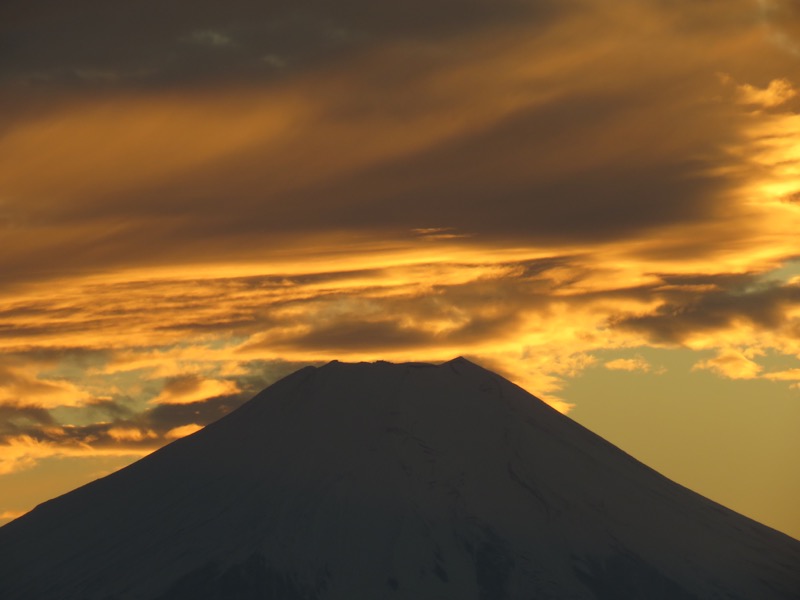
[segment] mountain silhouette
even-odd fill
[[[304,368],[272,385],[229,415],[117,472],[43,504],[0,529],[0,597],[4,600],[355,600],[363,599],[454,600],[787,600],[800,598],[800,542],[716,504],[669,480],[508,381],[460,357],[444,364],[338,363]]]

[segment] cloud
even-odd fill
[[[748,327],[769,330],[778,330],[794,322],[791,311],[800,304],[800,287],[792,284],[784,285],[777,283],[756,284],[755,278],[751,278],[753,286],[721,289],[713,282],[710,289],[665,288],[653,290],[655,296],[664,299],[655,310],[643,315],[617,317],[612,321],[615,327],[644,333],[654,343],[681,344],[698,347],[708,344],[714,345],[713,336],[725,331],[744,330]]]
[[[28,368],[6,368],[0,367],[0,404],[20,405],[50,408],[61,406],[75,406],[84,404],[91,399],[91,395],[70,381],[40,378]]]
[[[27,435],[21,435],[4,439],[0,445],[0,476],[32,468],[36,465],[37,461],[45,458],[60,457],[105,456],[143,456],[151,452],[152,448],[139,449],[120,447],[114,447],[98,448],[87,445],[73,444],[67,444],[62,441],[54,442],[39,440]]]
[[[423,239],[436,240],[443,240],[469,237],[469,234],[463,233],[457,233],[453,227],[427,227],[425,228],[415,228],[411,230],[413,234]]]
[[[755,105],[767,108],[773,108],[781,105],[798,95],[797,92],[788,80],[784,79],[775,79],[770,82],[766,88],[761,89],[748,84],[737,86],[739,101],[744,104]]]
[[[466,351],[480,361],[489,362],[551,403],[566,402],[557,395],[565,380],[581,372],[595,349],[631,347],[647,341],[714,349],[724,345],[756,343],[790,352],[797,293],[792,283],[771,282],[757,275],[706,274],[635,277],[610,270],[597,273],[580,265],[587,257],[575,256],[553,259],[487,264],[435,263],[279,277],[171,280],[105,286],[90,294],[76,289],[76,296],[92,296],[116,317],[81,330],[81,336],[94,336],[118,348],[112,352],[85,354],[103,359],[88,372],[78,368],[72,376],[90,389],[109,390],[113,379],[119,400],[87,401],[85,410],[120,427],[157,432],[159,442],[170,428],[215,420],[278,377],[253,377],[265,360],[292,359],[296,366],[336,358],[343,360],[446,360]],[[139,333],[135,346],[127,346],[128,329],[116,326],[120,321],[136,321]],[[238,313],[249,316],[210,329],[217,317]],[[136,400],[153,408],[139,416],[123,409]],[[90,433],[100,440],[111,440],[105,429]],[[138,345],[151,340],[159,340],[165,346]],[[60,301],[70,294],[64,288]],[[194,413],[202,410],[201,422]]]
[[[156,433],[150,430],[144,431],[138,428],[112,427],[105,432],[112,440],[124,442],[129,441],[136,442],[148,439],[152,439],[157,437]]]
[[[651,370],[651,366],[643,357],[637,357],[633,358],[621,358],[605,362],[604,367],[610,370],[637,371],[648,372]]]
[[[28,407],[6,407],[0,411],[0,475],[8,474],[34,468],[39,461],[49,458],[114,456],[127,457],[141,457],[174,440],[199,430],[205,425],[218,419],[239,406],[253,394],[249,393],[236,396],[226,396],[188,404],[162,404],[136,412],[128,410],[124,417],[117,417],[110,421],[91,422],[81,425],[60,425],[50,413],[41,414]],[[77,414],[85,421],[90,413]]]
[[[192,32],[188,35],[181,38],[181,41],[203,45],[207,45],[215,47],[226,47],[234,44],[233,40],[228,36],[219,32],[211,30],[197,30]]]
[[[739,351],[735,349],[726,349],[720,351],[716,357],[696,363],[693,367],[693,370],[711,370],[723,376],[733,379],[753,379],[759,376],[763,367],[751,359],[747,352]]]
[[[189,404],[206,400],[213,397],[234,395],[241,392],[234,381],[207,379],[193,375],[186,375],[167,380],[160,394],[148,402],[152,404]]]
[[[33,423],[45,426],[52,426],[57,423],[48,410],[38,406],[24,405],[0,405],[0,435],[14,430],[19,427],[18,422]]]
[[[163,436],[169,431],[188,425],[197,424],[204,426],[221,418],[251,398],[258,390],[235,396],[223,396],[209,399],[205,401],[188,404],[162,404],[156,405],[142,413],[137,421],[143,425],[151,428]],[[154,443],[154,447],[163,444],[163,437]]]
[[[164,435],[168,439],[178,439],[192,434],[200,430],[204,427],[195,423],[191,423],[186,425],[177,427],[170,430]]]
[[[443,360],[466,353],[567,411],[564,384],[594,363],[593,352],[653,346],[689,348],[717,353],[697,365],[729,377],[793,378],[757,369],[756,352],[768,349],[787,357],[800,355],[798,282],[765,278],[797,254],[800,127],[791,81],[797,61],[765,38],[750,0],[675,7],[666,2],[500,1],[369,3],[364,0],[309,4],[301,13],[290,2],[172,5],[146,0],[135,7],[70,7],[46,0],[34,6],[0,7],[0,28],[6,28],[15,60],[1,67],[0,220],[4,240],[0,263],[0,429],[13,464],[27,464],[63,445],[75,452],[146,451],[221,417],[290,369],[329,360]],[[790,34],[797,20],[788,3],[769,4],[770,28]],[[643,359],[608,360],[606,368],[646,370]]]
[[[675,262],[685,269],[705,269],[716,248],[748,247],[741,222],[725,222],[723,239],[708,234],[709,226],[688,235],[683,226],[714,221],[721,206],[735,215],[742,205],[727,201],[739,178],[714,175],[712,167],[733,168],[712,146],[711,160],[675,161],[729,134],[721,121],[739,122],[724,104],[696,107],[696,98],[657,98],[614,82],[620,51],[612,48],[607,58],[611,89],[590,75],[599,66],[581,45],[565,63],[519,74],[519,59],[552,46],[514,42],[499,53],[492,35],[474,47],[487,50],[484,66],[460,44],[454,45],[456,61],[431,63],[434,76],[387,82],[385,94],[368,84],[387,65],[403,65],[409,46],[388,50],[375,62],[337,71],[332,94],[320,94],[331,82],[309,81],[300,89],[327,100],[304,107],[295,116],[263,89],[236,90],[250,99],[243,106],[224,95],[195,91],[171,103],[153,95],[144,107],[139,97],[73,111],[54,125],[89,136],[104,155],[88,161],[114,177],[94,176],[89,188],[67,155],[87,156],[68,144],[57,155],[48,193],[67,193],[77,201],[60,203],[44,220],[90,223],[61,240],[58,232],[19,230],[18,256],[9,258],[5,278],[43,278],[43,286],[31,292],[42,312],[9,316],[8,343],[49,343],[52,338],[116,349],[104,375],[142,368],[145,378],[193,376],[193,391],[151,389],[151,401],[196,403],[234,390],[219,370],[237,371],[249,359],[393,358],[444,359],[469,351],[482,358],[496,358],[511,377],[556,403],[563,380],[581,370],[563,366],[598,347],[626,345],[641,336],[657,343],[713,343],[712,335],[748,327],[773,330],[788,325],[785,303],[762,296],[747,306],[734,293],[700,289],[666,290],[639,285]],[[118,267],[139,264],[138,272],[114,271],[118,281],[59,282],[56,295],[44,272]],[[519,262],[490,274],[499,244],[522,250]],[[537,276],[524,271],[523,260],[543,257],[561,264]],[[179,143],[158,149],[137,132],[161,129]],[[320,248],[326,226],[351,232]],[[269,114],[290,124],[288,133],[264,127]],[[629,136],[616,133],[623,115],[637,115]],[[432,57],[425,49],[409,59],[416,70]],[[645,87],[668,90],[672,66],[664,64],[667,78]],[[382,242],[357,245],[372,228],[377,228]],[[565,91],[541,99],[530,90],[564,87]],[[237,260],[239,247],[261,256],[261,261]],[[188,414],[169,413],[177,428],[192,421]],[[185,106],[201,107],[183,121],[172,121]],[[681,119],[677,132],[661,130],[672,115]],[[105,141],[110,130],[127,142],[112,148]],[[232,255],[216,272],[202,263]],[[291,238],[275,228],[291,232],[314,230],[314,236]],[[403,143],[380,145],[371,130]],[[133,348],[127,340],[132,323],[139,333]],[[617,136],[623,149],[609,151],[607,141]],[[367,152],[347,155],[363,139]],[[260,275],[252,279],[235,276],[240,269]],[[762,238],[775,230],[759,228],[752,237]],[[162,261],[168,268],[158,275],[150,269]],[[713,83],[702,83],[696,94],[712,91]],[[497,71],[497,88],[483,85]],[[414,240],[408,229],[429,232]],[[455,231],[473,234],[468,238],[450,238]],[[191,339],[192,348],[170,346]],[[681,251],[698,263],[682,263]],[[355,261],[373,261],[361,271]],[[312,262],[330,256],[322,268]],[[57,242],[42,248],[41,239]]]
[[[275,54],[267,54],[261,58],[262,61],[271,67],[278,69],[282,69],[288,67],[288,61],[280,56]]]
[[[474,14],[450,16],[465,27],[449,26],[438,8],[420,7],[421,12],[436,13],[440,28],[453,27],[459,33],[424,44],[414,35],[371,39],[369,51],[350,53],[324,70],[306,72],[279,86],[258,81],[203,87],[143,88],[112,95],[89,95],[16,116],[0,147],[6,167],[0,176],[10,199],[4,209],[12,223],[1,265],[5,281],[43,277],[43,273],[212,262],[237,262],[257,256],[270,263],[291,251],[303,256],[330,251],[353,239],[413,247],[423,239],[409,239],[408,231],[452,227],[451,235],[469,235],[475,246],[556,247],[650,239],[651,232],[703,223],[710,230],[719,211],[727,211],[726,235],[734,239],[745,229],[743,206],[730,198],[740,187],[741,158],[728,155],[749,118],[734,102],[711,101],[721,90],[707,70],[755,49],[747,31],[705,32],[726,41],[708,52],[708,37],[675,29],[673,18],[661,19],[658,4],[559,11],[549,4],[473,2]],[[373,19],[372,28],[413,28],[406,15],[396,24],[387,19],[400,9],[387,8],[368,18],[346,10],[352,19]],[[715,247],[713,236],[692,237],[701,256]],[[627,27],[631,16],[641,17],[642,28]],[[519,22],[520,12],[533,9],[531,20]],[[499,15],[487,22],[474,18],[481,13]],[[631,53],[647,42],[648,54]],[[217,31],[211,24],[191,30]]]
[[[800,381],[800,368],[795,368],[782,371],[766,373],[763,376],[767,379],[777,381]],[[795,385],[790,386],[795,388]]]
[[[789,0],[758,0],[762,20],[767,30],[769,40],[780,48],[795,56],[800,58],[800,11],[796,3]]]
[[[113,71],[146,68],[151,72],[147,83],[152,86],[174,86],[178,83],[209,83],[265,76],[257,58],[273,52],[292,57],[292,64],[311,68],[355,48],[365,51],[391,38],[436,39],[500,22],[509,22],[524,16],[546,18],[558,5],[550,1],[524,2],[517,0],[473,0],[433,4],[412,0],[401,6],[384,5],[378,10],[366,0],[348,0],[333,6],[320,2],[309,3],[300,10],[291,2],[252,3],[246,0],[232,0],[223,6],[211,1],[176,1],[168,7],[154,0],[143,0],[134,8],[129,6],[81,5],[67,11],[51,0],[41,0],[35,10],[18,7],[2,7],[0,17],[16,59],[0,70],[0,84],[11,80],[72,87],[77,83],[69,77],[70,68],[76,64]],[[192,46],[231,50],[237,51],[214,59],[198,54]]]

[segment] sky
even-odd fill
[[[120,468],[224,415],[279,378],[304,365],[341,361],[445,361],[460,355],[500,373],[674,480],[763,523],[800,539],[800,190],[800,4],[793,0],[450,0],[385,3],[363,0],[268,2],[33,0],[0,4],[0,525],[61,493]]]

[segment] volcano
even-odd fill
[[[443,364],[337,363],[303,369],[279,381],[230,414],[193,435],[177,441],[122,470],[41,505],[0,529],[0,598],[7,600],[357,600],[362,599],[573,600],[800,599],[800,542],[723,507],[663,477],[502,377],[461,358]]]

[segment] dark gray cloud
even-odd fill
[[[0,46],[5,60],[0,65],[0,79],[21,79],[34,84],[64,84],[97,87],[168,85],[224,79],[243,79],[266,82],[285,71],[320,64],[350,51],[397,38],[434,38],[499,22],[507,22],[536,13],[540,19],[555,10],[555,3],[544,0],[471,0],[378,4],[364,0],[349,0],[333,3],[320,0],[259,2],[250,0],[182,2],[144,0],[136,4],[82,0],[66,4],[53,0],[35,0],[24,3],[6,3],[0,10]]]
[[[748,75],[758,67],[761,78],[781,74],[785,64],[770,60],[770,45],[744,60],[758,11],[751,3],[738,2],[714,28],[706,17],[722,11],[719,2],[689,9],[677,20],[675,6],[655,1],[603,11],[591,3],[508,0],[380,5],[364,2],[251,3],[240,0],[231,4],[117,4],[82,2],[69,9],[44,1],[6,10],[7,78],[62,69],[96,58],[94,79],[85,73],[79,85],[115,86],[124,81],[170,82],[176,89],[120,90],[107,94],[95,90],[52,93],[56,124],[39,147],[40,125],[23,110],[5,112],[25,125],[7,149],[21,163],[6,174],[18,188],[0,210],[9,223],[7,251],[0,258],[0,285],[105,269],[269,257],[299,240],[344,231],[413,245],[425,241],[411,231],[439,227],[479,244],[559,246],[640,239],[670,226],[711,224],[732,207],[731,199],[747,179],[764,173],[729,149],[743,143],[752,116],[735,105],[736,82],[721,83],[717,73],[735,68]],[[278,43],[285,29],[285,43],[329,61],[313,40],[341,37],[348,54],[265,88],[252,68],[275,70],[263,57],[290,53]],[[644,258],[703,256],[729,240],[695,236],[676,245],[656,244],[637,250]],[[296,103],[305,107],[285,134],[265,131],[225,147],[226,127],[203,128],[245,112],[250,120],[230,121],[230,129],[257,130],[270,120],[292,120]],[[646,52],[631,51],[645,43],[614,14],[642,10],[654,37]],[[148,61],[158,62],[157,74],[115,80],[102,69],[134,70]],[[31,150],[32,146],[54,151],[50,163]],[[230,319],[230,328],[246,327],[247,314]],[[739,236],[741,223],[731,223],[729,238]],[[217,82],[207,86],[187,86],[189,80]],[[34,88],[22,86],[15,93],[36,95]],[[209,147],[187,161],[194,148]],[[131,141],[114,147],[114,137]]]
[[[488,130],[467,133],[422,152],[288,191],[269,193],[274,170],[255,155],[209,166],[201,173],[118,195],[114,202],[64,204],[58,208],[66,222],[97,223],[98,236],[10,255],[2,266],[7,278],[39,277],[42,263],[68,273],[89,265],[95,268],[168,261],[188,261],[198,256],[222,257],[275,246],[286,233],[321,234],[332,229],[359,231],[386,231],[395,237],[418,227],[446,225],[483,243],[497,241],[554,245],[603,241],[642,235],[649,229],[713,219],[739,180],[718,173],[728,159],[690,140],[670,156],[647,156],[649,150],[635,141],[614,139],[613,123],[631,107],[624,98],[606,99],[587,97],[580,101],[560,102],[512,116]],[[652,106],[651,137],[656,145],[664,115],[658,106]],[[610,149],[622,147],[637,159],[623,162],[606,156]],[[700,242],[686,253],[704,253],[708,245]],[[688,160],[683,155],[706,153],[703,160]],[[121,223],[110,229],[102,225],[104,219]],[[582,153],[585,163],[570,166]],[[708,135],[724,142],[718,130]]]
[[[31,407],[0,407],[0,444],[12,438],[24,435],[38,441],[68,445],[83,444],[99,449],[111,447],[146,448],[157,448],[172,440],[167,435],[171,429],[192,424],[205,425],[218,419],[239,406],[249,398],[242,394],[238,395],[212,398],[205,401],[182,405],[159,405],[137,414],[121,403],[106,401],[102,407],[95,405],[81,409],[83,418],[93,418],[97,420],[84,425],[72,425],[59,423],[47,410]],[[112,419],[99,419],[100,414],[115,415]],[[127,436],[119,436],[118,431],[129,432]]]
[[[559,261],[534,261],[526,266],[539,274],[540,279],[531,281],[523,271],[518,277],[495,278],[451,285],[434,285],[427,294],[370,296],[368,290],[357,302],[345,293],[333,293],[285,303],[280,308],[291,307],[298,315],[294,322],[300,329],[288,328],[278,319],[274,319],[275,328],[253,329],[260,334],[258,342],[245,344],[241,350],[247,352],[260,349],[314,352],[386,352],[394,350],[426,349],[430,351],[448,347],[466,347],[491,339],[497,340],[512,334],[522,326],[525,312],[536,311],[547,313],[551,300],[541,287],[550,289],[545,271]]]
[[[137,425],[151,428],[162,435],[171,429],[193,423],[200,425],[206,425],[220,418],[241,405],[253,395],[244,393],[212,398],[203,401],[186,404],[167,404],[155,406],[142,414],[136,421]]]
[[[105,360],[110,356],[109,350],[100,350],[93,348],[81,346],[65,346],[51,345],[43,347],[34,345],[30,346],[16,345],[13,350],[0,352],[3,361],[9,364],[33,364],[42,365],[67,364],[84,368]]]
[[[56,424],[56,421],[48,411],[42,408],[34,406],[12,406],[0,405],[0,440],[2,436],[11,436],[23,434],[32,429],[37,429],[43,426],[51,426]]]
[[[80,410],[84,419],[95,417],[95,421],[82,425],[61,424],[46,410],[33,407],[0,407],[0,445],[19,436],[26,436],[36,441],[61,444],[67,446],[78,444],[98,449],[113,447],[140,448],[157,448],[173,440],[167,434],[174,428],[195,424],[204,426],[219,419],[245,402],[250,396],[240,395],[214,397],[205,401],[181,405],[160,405],[136,414],[123,404],[107,401],[100,411],[106,415],[113,414],[115,418],[99,420],[98,406],[90,406]],[[128,433],[120,436],[119,431]]]
[[[652,290],[651,297],[661,297],[664,301],[653,313],[634,316],[623,316],[611,319],[614,327],[646,334],[655,343],[680,344],[696,334],[735,329],[742,323],[752,325],[758,330],[776,331],[793,324],[787,310],[800,305],[800,286],[775,283],[767,283],[747,288],[745,276],[729,277],[730,288],[710,290],[678,290],[664,291]],[[690,280],[696,285],[702,279],[693,276]],[[721,278],[712,278],[708,282],[719,283]],[[791,336],[791,332],[783,332]]]
[[[307,333],[294,336],[279,336],[276,340],[268,336],[262,345],[267,347],[290,348],[307,348],[313,351],[318,350],[334,351],[355,350],[386,351],[393,348],[400,349],[423,346],[433,341],[433,336],[428,332],[413,326],[405,326],[392,319],[369,321],[356,318],[342,318],[333,322],[316,326]]]

